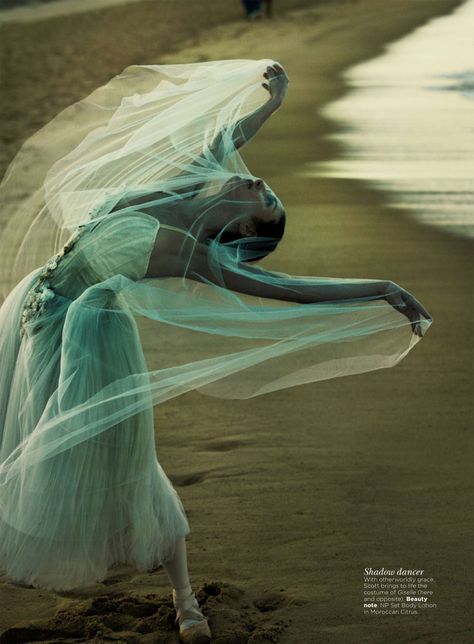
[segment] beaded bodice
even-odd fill
[[[20,335],[23,336],[25,324],[43,313],[51,300],[57,295],[49,282],[54,272],[65,255],[70,252],[86,229],[86,225],[78,227],[67,241],[60,252],[48,260],[38,278],[27,294],[21,318]]]
[[[67,241],[60,252],[49,259],[41,269],[26,296],[21,317],[20,334],[24,335],[26,323],[33,322],[40,316],[58,310],[59,301],[58,296],[71,302],[77,299],[89,287],[119,274],[128,279],[137,281],[145,277],[149,259],[160,223],[156,218],[142,212],[113,213],[115,214],[79,226]]]

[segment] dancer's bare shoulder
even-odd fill
[[[159,228],[149,260],[147,272],[144,278],[161,277],[176,277],[184,275],[185,258],[188,257],[188,270],[190,261],[196,252],[199,253],[194,240],[186,235],[185,231],[180,231],[173,228],[168,228],[164,222]]]
[[[239,261],[233,270],[228,267],[221,267],[220,271],[215,272],[209,262],[209,246],[186,235],[186,233],[160,227],[153,250],[151,254],[147,271],[144,278],[171,277],[185,277],[189,279],[213,283],[231,290],[259,297],[298,302],[304,303],[304,293],[300,293],[296,282],[288,281],[288,288],[278,284],[280,274],[269,271],[259,266],[242,265]]]

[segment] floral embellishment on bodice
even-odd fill
[[[23,336],[25,331],[24,326],[29,322],[44,312],[49,301],[53,300],[56,295],[50,284],[50,279],[63,257],[72,250],[77,241],[83,234],[85,226],[83,225],[78,227],[67,241],[60,252],[48,260],[38,278],[33,286],[29,291],[26,297],[21,319],[20,336]]]

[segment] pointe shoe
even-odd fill
[[[173,590],[173,602],[176,612],[175,625],[179,625],[179,635],[180,641],[184,644],[206,644],[211,641],[211,632],[207,620],[202,613],[199,607],[198,601],[193,592],[183,599],[177,599]]]

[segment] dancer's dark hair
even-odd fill
[[[286,221],[286,213],[283,211],[280,218],[276,221],[267,222],[257,218],[254,221],[256,230],[255,235],[247,236],[243,237],[237,233],[224,229],[208,236],[208,240],[217,240],[220,244],[224,244],[238,249],[239,257],[240,261],[252,262],[262,259],[275,250],[282,238],[284,233]]]

